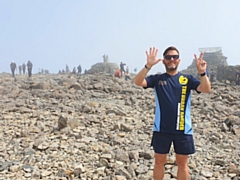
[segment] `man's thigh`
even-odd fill
[[[171,135],[164,133],[157,132],[153,132],[152,143],[151,141],[151,146],[153,146],[154,152],[158,154],[168,154],[172,143],[172,139]]]
[[[193,154],[195,153],[195,149],[194,140],[192,135],[176,135],[173,141],[174,147],[174,151],[175,149],[176,154],[186,155]]]

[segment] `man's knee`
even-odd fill
[[[164,166],[166,162],[166,155],[155,154],[155,165],[158,166]]]
[[[178,167],[179,170],[182,171],[188,171],[188,163],[184,161],[176,161],[176,163]]]

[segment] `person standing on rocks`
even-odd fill
[[[66,64],[66,71],[65,69],[66,74],[69,74],[70,72],[69,66]]]
[[[24,62],[22,65],[23,74],[25,74],[26,66],[26,64]]]
[[[77,75],[77,72],[76,67],[74,67],[72,73],[72,74]]]
[[[27,65],[28,73],[28,77],[31,77],[32,75],[32,71],[33,65],[31,61],[29,59]]]
[[[122,74],[126,72],[125,71],[124,67],[126,64],[121,62],[120,65],[121,77],[124,75]]]
[[[200,77],[200,81],[191,75],[183,74],[177,70],[180,60],[179,52],[175,47],[171,46],[166,49],[163,54],[163,59],[157,59],[158,49],[152,46],[149,51],[146,51],[147,59],[146,65],[142,69],[135,77],[134,82],[137,85],[146,88],[154,88],[156,98],[155,117],[151,147],[152,145],[155,153],[155,162],[153,175],[155,180],[162,180],[164,176],[164,167],[168,153],[169,153],[172,142],[173,143],[176,156],[176,162],[178,167],[177,178],[179,180],[189,180],[188,165],[188,155],[195,153],[195,149],[193,137],[193,133],[190,116],[190,112],[191,90],[194,90],[198,93],[208,93],[211,89],[211,85],[206,73],[207,64],[203,59],[203,53],[200,54],[199,59],[194,53],[196,64],[196,69]],[[151,75],[147,77],[146,76],[150,69],[160,61],[165,65],[166,73]]]
[[[240,74],[238,70],[237,69],[235,77],[236,85],[240,85]]]
[[[20,76],[22,73],[22,66],[20,65],[18,66],[19,72]]]
[[[81,74],[82,70],[82,68],[80,64],[77,68],[78,70],[78,76],[82,75]]]
[[[10,65],[11,73],[12,71],[12,76],[15,77],[15,72],[17,68],[16,64],[13,60]]]

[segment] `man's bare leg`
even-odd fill
[[[189,180],[188,165],[188,155],[184,155],[176,154],[176,162],[178,167],[177,178],[179,180]]]
[[[162,180],[164,176],[165,169],[164,164],[165,166],[167,154],[161,154],[155,153],[155,162],[153,176],[154,176],[154,180]]]

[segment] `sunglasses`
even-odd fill
[[[175,60],[179,59],[179,55],[165,55],[164,58],[166,60],[171,60],[173,58]]]

